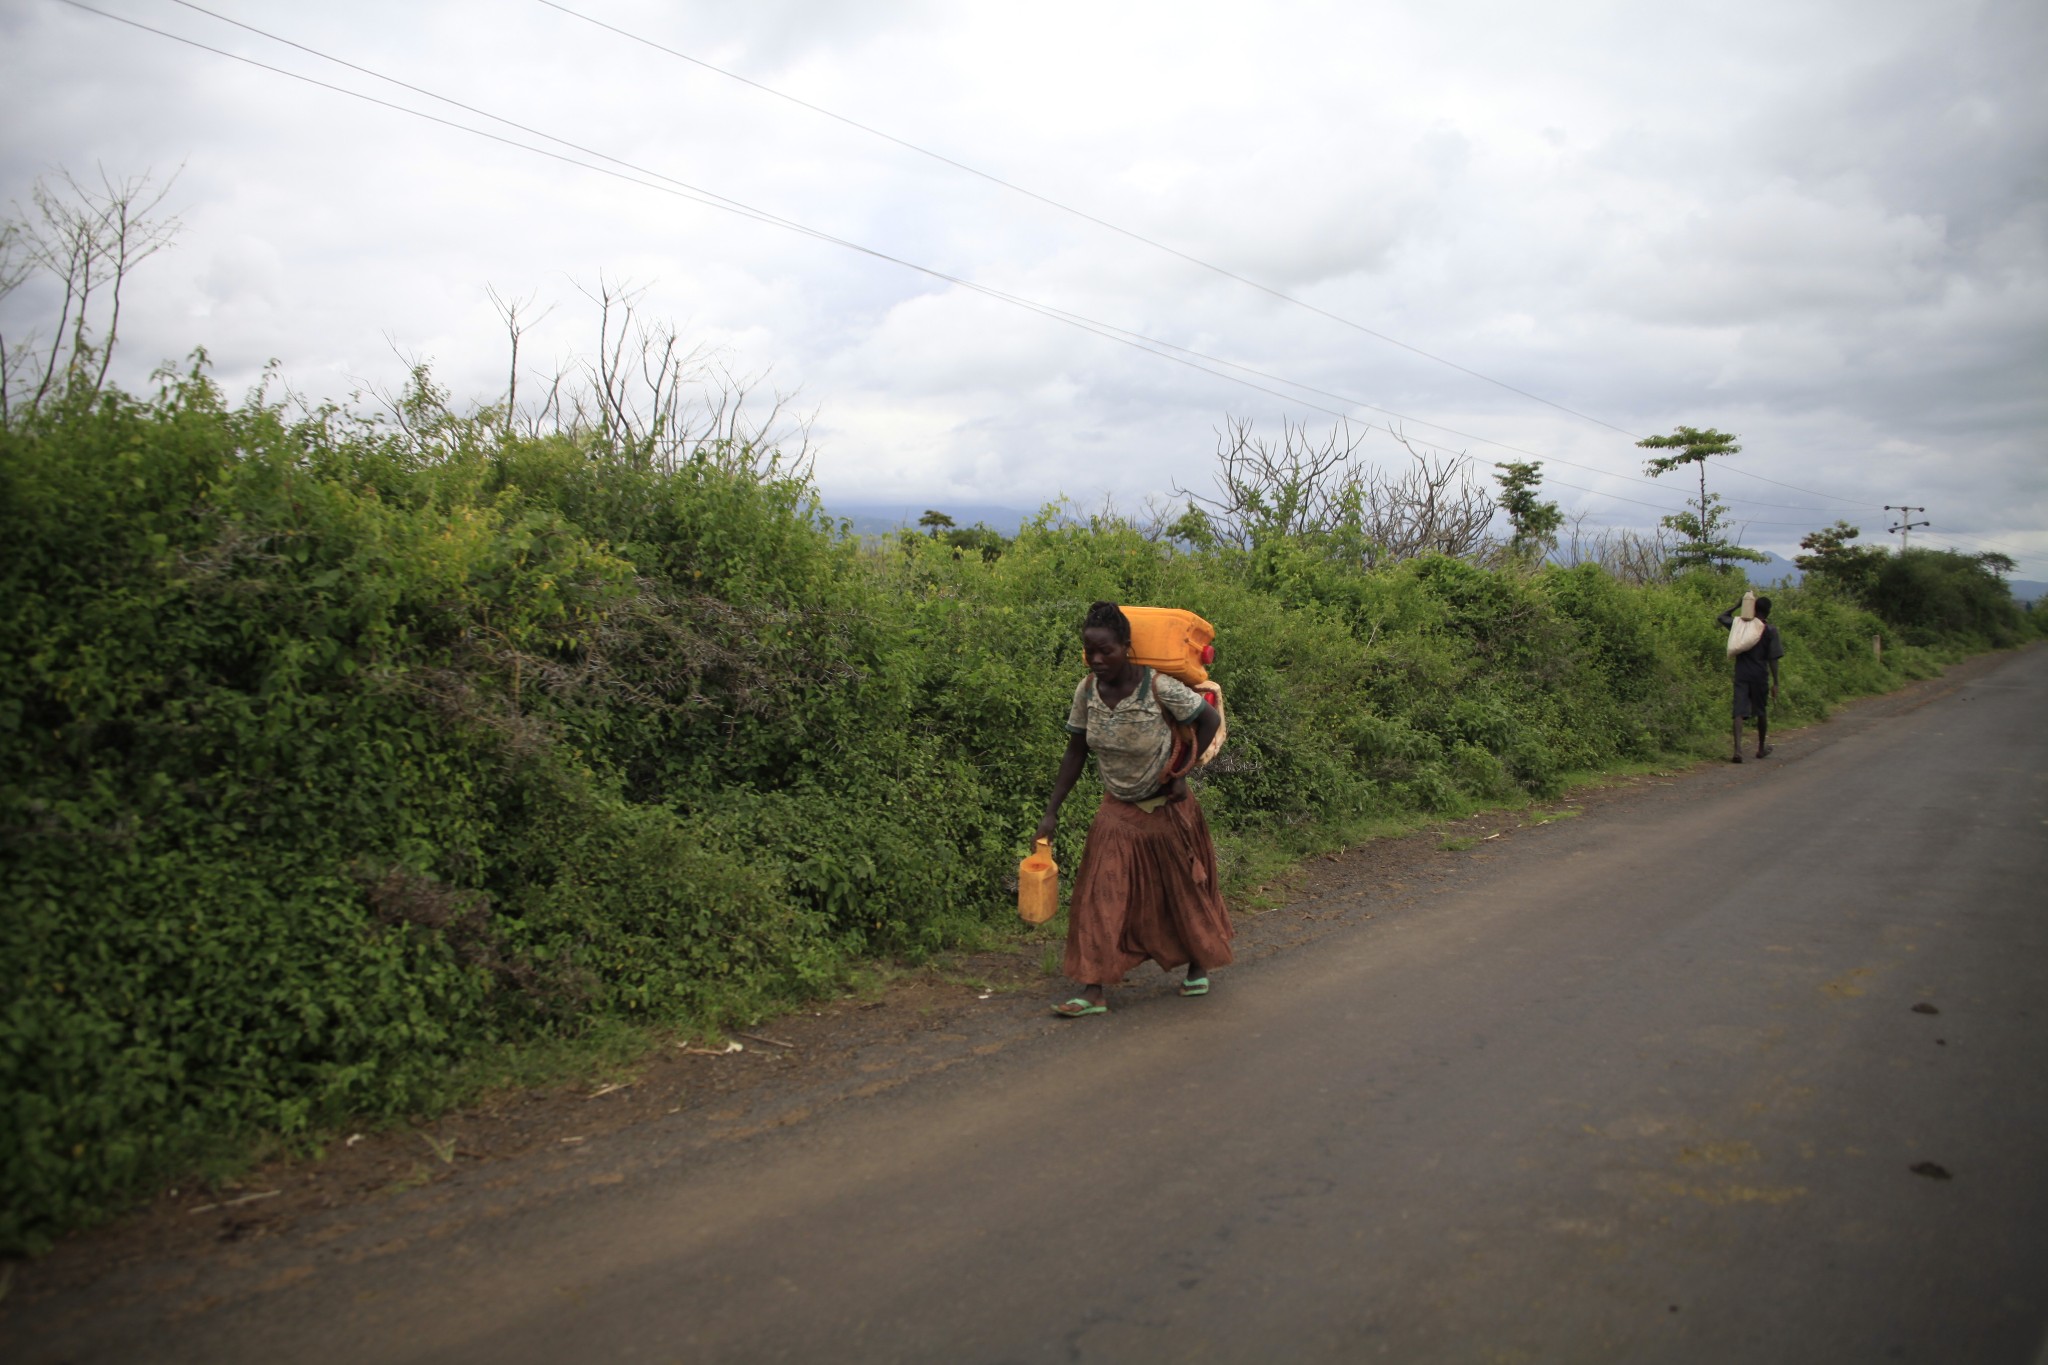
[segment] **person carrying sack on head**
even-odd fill
[[[1769,624],[1771,599],[1746,592],[1742,604],[1718,615],[1717,624],[1731,632],[1728,649],[1734,665],[1730,762],[1743,762],[1742,743],[1744,719],[1754,716],[1757,733],[1756,758],[1761,759],[1773,751],[1768,742],[1768,704],[1779,694],[1779,661],[1784,655],[1784,646],[1777,628]]]

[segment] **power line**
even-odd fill
[[[1766,477],[1733,465],[1721,466],[1727,472],[1734,473],[1793,491],[1824,498],[1843,503],[1847,505],[1869,509],[1872,505],[1857,500],[1806,488]],[[1812,510],[1818,512],[1822,509],[1792,509],[1796,510]]]
[[[1171,349],[1215,364],[1219,364],[1309,393],[1375,412],[1467,440],[1474,441],[1550,464],[1556,464],[1612,478],[1633,478],[1646,483],[1655,482],[1643,475],[1624,475],[1605,468],[1585,464],[1538,452],[1401,413],[1349,395],[1334,392],[1228,360],[1140,334],[1125,332],[1126,336],[1141,338],[1151,344]],[[1777,510],[1811,512],[1817,515],[1827,515],[1826,509],[1764,502],[1756,499],[1734,498],[1732,502]],[[1623,501],[1635,501],[1608,492],[1597,495],[1617,498]],[[1577,487],[1551,478],[1550,481],[1568,487]],[[1792,525],[1805,523],[1757,523],[1776,525]],[[1639,503],[1644,506],[1658,506],[1652,503]],[[1665,511],[1677,510],[1665,507]]]
[[[175,4],[252,33],[376,79],[392,84],[412,92],[532,135],[637,172],[666,180],[672,179],[650,168],[617,158],[593,148],[557,136],[540,129],[509,119],[485,109],[456,100],[420,86],[407,82],[327,53],[209,9],[190,0],[170,0]],[[1465,439],[1483,442],[1519,454],[1529,455],[1533,458],[1546,458],[1558,463],[1604,475],[1612,476],[1611,471],[1550,457],[1542,457],[1521,448],[1470,433],[1463,432],[1392,410],[1346,395],[1334,393],[1218,357],[1186,348],[1155,338],[1117,328],[1074,314],[1070,314],[1047,305],[1039,305],[1019,297],[995,291],[991,287],[989,291],[1009,302],[1047,310],[1048,314],[1057,313],[1062,315],[1063,320],[1070,320],[1094,326],[1109,327],[1127,337],[1142,340],[1153,345],[1162,346],[1217,364],[1221,364],[1259,377],[1323,396],[1351,405],[1382,413],[1402,421],[1426,427]],[[755,83],[741,77],[714,67],[707,67],[722,74],[751,85]],[[589,17],[564,9],[563,13],[568,13],[603,27],[611,27]],[[792,97],[780,96],[809,108],[816,108]],[[681,59],[694,62],[698,60],[676,52]],[[817,110],[833,118],[841,117],[826,110]],[[886,134],[878,132],[874,135],[899,141]],[[982,174],[970,167],[961,167],[977,175]],[[876,131],[854,123],[865,131]],[[1020,193],[1030,194],[1029,190],[1019,190]],[[780,94],[770,89],[770,94]],[[936,156],[935,152],[925,154]],[[549,0],[541,0],[543,4]]]
[[[204,7],[190,0],[170,0],[170,2],[272,41],[373,78],[518,130],[598,158],[650,174],[652,173],[596,150],[553,135],[502,116],[349,61]],[[231,56],[235,55],[197,43],[192,43],[209,51]],[[282,74],[293,74],[278,68],[265,66],[268,70],[278,71]],[[163,33],[162,30],[150,29],[151,32]],[[166,37],[178,37],[164,32]],[[81,4],[78,8],[91,8]],[[137,23],[136,27],[148,27]],[[94,9],[93,13],[104,13]]]
[[[1515,386],[1408,343],[1201,258],[950,157],[720,67],[552,0],[537,0],[542,5],[836,121],[1083,220],[1282,301],[1512,393],[1634,439],[1636,435],[1619,426]]]
[[[925,157],[1256,290],[1264,294],[1513,393],[1636,440],[1635,433],[1596,416],[1568,407],[1410,344],[1125,227],[931,149],[770,86],[553,0],[536,0],[544,6]],[[1794,491],[1859,507],[1869,507],[1868,503],[1779,481],[1730,465],[1729,472]],[[1821,511],[1744,499],[1753,505],[1805,511]],[[1608,471],[1574,463],[1573,467],[1611,475]],[[1362,402],[1359,406],[1387,411]]]
[[[588,162],[327,82],[99,9],[78,0],[60,0],[69,6],[217,55],[337,93],[565,163],[855,251],[1023,309],[1202,372],[1344,420],[1355,420],[1350,413],[1324,407],[1197,363],[1198,358],[1242,369],[1248,368],[1012,294],[853,242],[554,136],[286,40],[275,39],[303,51],[626,168],[635,175]],[[275,36],[235,20],[225,21],[265,37]],[[185,0],[173,0],[201,13],[213,13]],[[1368,430],[1376,426],[1398,436],[1394,428],[1365,421]],[[654,184],[637,176],[649,175],[668,184]],[[1275,376],[1275,382],[1293,384]]]
[[[1673,514],[1681,510],[1664,505],[1651,503],[1640,500],[1589,488],[1553,478],[1545,478],[1544,487],[1554,486],[1568,488],[1593,495],[1652,509],[1667,514]]]
[[[1351,411],[1339,411],[1209,367],[1218,365],[1456,436],[1611,477],[1613,472],[1543,455],[1436,424],[1116,326],[913,262],[786,218],[447,97],[219,14],[186,0],[172,2],[342,66],[621,167],[623,171],[591,163],[270,64],[73,0],[60,0],[69,6],[226,58],[436,124],[774,226],[885,261],[1289,402],[1344,420],[1358,420]],[[1667,512],[1673,508],[1551,480],[1561,486]],[[1363,426],[1402,435],[1392,426],[1362,421]],[[667,184],[653,184],[642,175]]]
[[[1929,534],[1931,539],[1950,542],[1952,547],[1950,552],[1960,554],[1969,553],[1963,547],[1974,546],[1977,552],[1994,552],[2002,554],[2018,563],[2029,558],[2028,552],[2019,549],[2008,542],[1949,530]]]
[[[2019,550],[2008,540],[1995,536],[1989,536],[1944,529],[1930,537],[1942,540],[1957,541],[1976,546],[1981,550],[1997,551],[2017,560],[2026,557],[2028,552]],[[1932,526],[1931,521],[1911,523],[1915,526]]]
[[[940,271],[811,227],[440,94],[220,14],[188,0],[172,2],[270,40],[632,172],[628,174],[311,77],[72,0],[62,0],[70,6],[232,60],[476,136],[728,212],[882,260],[1269,395],[1346,421],[1357,420],[1351,411],[1338,411],[1210,367],[1220,365],[1267,381],[1520,454],[1609,477],[1626,477],[1604,469],[1534,452],[1418,418],[1110,324]],[[1552,484],[1668,513],[1677,509],[1553,479]],[[1821,511],[1739,499],[1753,505],[1803,511]],[[1369,430],[1376,425],[1398,438],[1403,434],[1390,425],[1361,422]]]
[[[1378,405],[1352,395],[1339,393],[1324,389],[1218,356],[1184,347],[1158,338],[1134,332],[1047,305],[1042,304],[989,287],[974,285],[977,289],[1008,302],[1039,311],[1048,316],[1057,316],[1061,320],[1090,329],[1102,328],[1118,333],[1121,337],[1133,342],[1142,342],[1147,347],[1162,347],[1212,364],[1225,366],[1260,379],[1282,384],[1309,394],[1332,399],[1351,407],[1377,412],[1400,421],[1424,427],[1461,439],[1483,443],[1509,452],[1607,477],[1621,478],[1626,477],[1645,482],[1651,481],[1641,475],[1623,475],[1609,469],[1569,460],[1553,455],[1545,455],[1514,445],[1436,423]],[[343,60],[239,21],[219,15],[189,0],[172,0],[184,7],[219,18],[238,27],[334,62],[378,79],[388,81],[401,87],[518,129],[523,132],[546,139],[638,172],[664,179],[670,179],[653,169],[614,157],[592,148],[557,137],[544,131],[502,117],[484,109],[445,97],[425,88],[401,81],[370,69]],[[1565,487],[1569,487],[1585,492],[1629,502],[1667,512],[1675,510],[1663,505],[1645,502],[1568,483],[1552,478],[1550,482]],[[1766,502],[1758,499],[1732,498],[1731,501],[1745,505],[1780,510],[1810,512],[1820,515],[1824,514],[1824,509]],[[717,68],[681,53],[673,53],[683,60],[695,63],[749,85],[758,84],[743,77]],[[759,87],[770,93],[794,102],[841,121],[851,122],[832,112],[764,87]],[[607,28],[612,27],[558,5],[553,5],[551,0],[540,0],[544,4]],[[942,156],[907,143],[903,144],[952,165],[957,164]],[[900,140],[854,122],[855,127],[892,141]],[[971,167],[960,167],[976,175],[984,174]],[[1329,409],[1310,404],[1315,410],[1329,413]],[[1384,427],[1392,434],[1400,435],[1390,427]],[[1017,192],[1029,195],[1030,191],[1021,189]],[[1342,414],[1331,414],[1349,418],[1349,412]],[[1287,395],[1275,394],[1273,396],[1287,398]],[[1791,524],[1787,523],[1759,523],[1764,524]],[[1815,496],[1830,496],[1822,493]],[[1113,228],[1114,224],[1104,224]],[[1271,393],[1271,389],[1261,391]]]
[[[1940,533],[1941,538],[1957,540],[2002,552],[2009,552],[2007,543],[1995,537],[1988,537],[1970,533],[1964,533],[1951,530],[1945,530]]]

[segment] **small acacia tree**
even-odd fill
[[[1860,603],[1866,600],[1887,557],[1887,551],[1881,547],[1851,545],[1860,534],[1860,528],[1839,519],[1833,526],[1812,532],[1802,537],[1800,547],[1808,552],[1794,558],[1794,565],[1801,570],[1806,585],[1824,590]]]
[[[1737,561],[1766,562],[1768,556],[1734,543],[1729,534],[1726,506],[1718,496],[1707,492],[1706,467],[1709,459],[1740,452],[1735,436],[1715,430],[1679,426],[1669,435],[1646,438],[1636,443],[1640,448],[1672,450],[1678,453],[1653,457],[1646,461],[1646,471],[1654,478],[1689,466],[1696,466],[1699,484],[1698,498],[1684,511],[1663,517],[1660,523],[1685,538],[1672,554],[1672,568],[1715,567]]]
[[[1540,500],[1538,494],[1541,484],[1541,462],[1498,462],[1494,467],[1502,472],[1495,476],[1502,489],[1497,504],[1509,517],[1513,532],[1508,547],[1512,556],[1523,562],[1536,562],[1556,546],[1564,515],[1556,502]]]

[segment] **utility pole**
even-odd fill
[[[1896,510],[1902,513],[1899,523],[1889,528],[1889,533],[1901,534],[1902,541],[1902,555],[1909,546],[1910,530],[1917,526],[1921,527],[1930,526],[1931,520],[1911,521],[1912,513],[1928,511],[1927,507],[1913,507],[1902,505],[1884,505],[1884,511]]]

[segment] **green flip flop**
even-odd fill
[[[1179,994],[1184,997],[1206,996],[1210,988],[1209,979],[1205,976],[1186,979],[1179,988]]]
[[[1091,1002],[1084,997],[1076,997],[1065,1002],[1052,1006],[1052,1012],[1062,1017],[1075,1018],[1091,1015],[1105,1014],[1108,1012],[1106,1004]]]

